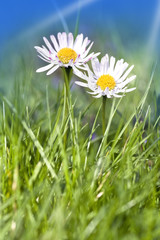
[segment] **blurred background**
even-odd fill
[[[66,0],[16,0],[1,0],[0,4],[0,87],[5,93],[12,85],[15,74],[19,69],[19,61],[26,60],[35,70],[45,64],[40,60],[38,60],[36,52],[34,48],[35,45],[41,45],[43,36],[49,37],[50,34],[57,34],[57,32],[66,31],[74,32],[77,20],[79,18],[79,27],[78,32],[82,33],[94,42],[94,51],[101,51],[103,56],[106,52],[118,58],[124,58],[128,63],[136,65],[135,70],[137,77],[137,88],[143,93],[145,87],[144,80],[146,84],[150,78],[152,67],[156,62],[159,66],[159,53],[160,47],[159,43],[160,35],[160,0],[154,0],[150,1],[140,0]],[[160,93],[159,74],[159,67],[156,67],[156,77],[153,86],[153,92]]]

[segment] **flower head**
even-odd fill
[[[87,75],[83,73],[75,68],[74,69],[74,73],[78,76],[86,81],[85,83],[81,81],[76,81],[75,83],[81,86],[89,88],[91,90],[90,94],[94,95],[94,97],[98,98],[102,96],[106,96],[107,98],[116,97],[121,97],[123,96],[125,92],[129,92],[135,90],[135,88],[132,88],[128,89],[127,86],[129,82],[133,81],[136,77],[135,75],[128,78],[127,78],[134,66],[133,65],[129,68],[128,69],[129,64],[122,59],[116,62],[115,58],[112,56],[109,58],[107,54],[103,57],[102,58],[100,62],[99,62],[98,58],[92,59],[91,64],[92,62],[92,67],[93,71],[92,72],[88,66],[87,69]],[[119,93],[124,93],[120,96]]]
[[[47,47],[43,46],[42,47],[36,46],[35,47],[35,48],[39,54],[38,56],[43,60],[49,64],[37,70],[37,72],[39,72],[48,71],[47,75],[51,74],[57,69],[60,67],[75,67],[80,68],[85,70],[86,62],[99,55],[101,53],[96,53],[96,54],[93,52],[89,54],[89,52],[94,42],[90,43],[90,41],[87,36],[84,40],[83,38],[83,34],[78,34],[74,41],[73,35],[72,33],[66,34],[64,31],[63,33],[59,33],[57,34],[58,42],[56,39],[54,35],[50,35],[51,43],[44,37],[43,39]]]

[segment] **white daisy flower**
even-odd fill
[[[127,87],[128,83],[129,83],[135,79],[136,77],[135,75],[128,78],[127,77],[133,68],[133,64],[130,68],[128,68],[129,64],[122,59],[116,62],[115,58],[111,55],[110,60],[107,54],[103,57],[102,58],[100,62],[99,62],[98,58],[92,59],[91,64],[92,62],[92,67],[93,71],[90,70],[88,66],[87,71],[87,75],[78,70],[79,69],[74,68],[74,73],[79,77],[85,80],[87,82],[76,81],[75,83],[81,86],[91,89],[90,95],[91,94],[96,96],[93,97],[99,98],[102,96],[106,96],[107,98],[116,97],[118,98],[124,96],[124,93],[128,92],[135,90],[135,88],[132,88],[128,89]],[[123,93],[122,95],[119,95],[119,93]]]
[[[35,72],[39,72],[48,71],[47,75],[51,74],[57,69],[60,67],[72,67],[74,66],[81,69],[85,69],[86,62],[99,55],[101,53],[96,53],[96,54],[93,52],[89,54],[89,52],[94,42],[90,43],[90,41],[87,36],[84,40],[83,38],[83,34],[81,34],[77,35],[75,41],[72,33],[66,34],[64,31],[63,33],[59,33],[57,34],[58,42],[56,39],[54,35],[50,35],[51,43],[44,37],[43,39],[47,47],[43,46],[42,47],[36,46],[35,47],[35,48],[39,54],[38,56],[43,60],[48,63],[50,63],[45,66],[40,68]]]

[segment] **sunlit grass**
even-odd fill
[[[8,97],[1,95],[0,144],[0,171],[1,180],[0,187],[1,191],[0,220],[0,239],[42,239],[46,240],[55,239],[132,239],[159,239],[160,235],[159,194],[159,179],[160,141],[159,122],[154,106],[148,106],[155,66],[147,77],[147,83],[143,95],[138,89],[121,100],[111,99],[107,101],[107,126],[104,137],[102,136],[101,115],[100,117],[101,100],[95,100],[73,84],[71,93],[72,97],[67,103],[70,110],[66,119],[63,98],[66,102],[66,96],[63,90],[63,77],[59,75],[51,81],[44,75],[37,75],[32,67],[28,64],[23,62],[20,66],[12,92]],[[67,141],[63,140],[67,132]]]

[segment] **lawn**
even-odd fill
[[[158,94],[153,91],[158,78],[156,61],[148,66],[140,66],[140,54],[137,50],[133,55],[129,54],[128,59],[131,64],[135,64],[134,72],[137,76],[136,82],[132,83],[132,87],[136,86],[136,90],[119,99],[113,98],[106,100],[106,126],[105,133],[102,132],[102,99],[95,99],[82,88],[74,84],[75,75],[70,83],[71,93],[67,99],[63,73],[60,68],[56,73],[48,77],[43,73],[35,73],[40,64],[35,61],[33,55],[19,59],[17,70],[12,77],[12,86],[9,92],[1,93],[0,100],[0,196],[0,240],[19,240],[64,240],[89,240],[93,239],[100,240],[160,240],[160,234],[160,145],[159,103]],[[128,56],[121,46],[116,54],[119,58]]]

